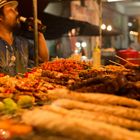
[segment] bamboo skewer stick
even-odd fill
[[[37,10],[37,3],[38,5],[37,0],[32,0],[33,4],[33,9],[34,23],[34,43],[35,51],[34,49],[35,57],[35,65],[38,66],[38,58],[39,60],[38,53],[38,49],[39,45],[38,38],[38,30],[37,17],[37,12],[38,8]]]
[[[22,73],[17,73],[17,76],[24,77],[24,74]]]
[[[116,57],[123,61],[127,63],[132,63],[127,60],[117,55],[114,56]]]
[[[32,68],[27,68],[27,70],[32,70]]]
[[[124,66],[118,63],[111,60],[108,61],[110,62],[119,66],[125,67]]]

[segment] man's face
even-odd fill
[[[17,7],[15,6],[13,6],[9,4],[5,6],[4,6],[3,10],[3,14],[4,14],[1,19],[2,19],[2,23],[4,26],[6,28],[10,31],[14,31],[16,29],[20,27],[19,12],[18,14]]]

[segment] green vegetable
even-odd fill
[[[17,103],[19,107],[20,106],[22,108],[27,108],[32,107],[32,106],[34,103],[34,97],[26,95],[22,95],[22,97],[21,95]]]
[[[0,112],[4,110],[4,103],[0,102]]]
[[[14,102],[15,101],[10,98],[7,98],[3,100],[4,106],[5,111],[4,109],[5,113],[12,114],[16,112],[18,108],[17,104]]]

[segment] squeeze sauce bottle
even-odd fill
[[[93,50],[93,67],[96,68],[100,67],[101,65],[101,51],[97,42]]]

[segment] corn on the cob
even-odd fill
[[[102,112],[118,116],[134,120],[140,120],[140,110],[138,109],[134,109],[125,107],[117,106],[107,106],[94,104],[81,102],[79,101],[72,100],[66,99],[59,99],[55,101],[51,104],[55,105],[69,109],[80,109],[92,111]]]
[[[37,110],[29,111],[23,114],[22,118],[25,123],[38,127],[46,129],[47,132],[54,135],[62,136],[70,138],[74,140],[118,140],[140,140],[140,133],[136,131],[131,131],[121,127],[108,124],[102,122],[87,120],[79,118],[75,118],[62,115],[50,111],[35,109]]]
[[[140,102],[136,100],[127,98],[125,97],[121,97],[114,95],[105,94],[97,93],[79,93],[71,92],[65,89],[62,90],[57,90],[49,91],[47,95],[45,95],[49,98],[47,99],[51,99],[53,100],[63,98],[75,100],[86,102],[98,104],[104,104],[117,105],[129,107],[136,108],[140,108]]]
[[[134,121],[124,118],[116,116],[101,112],[94,112],[94,111],[92,112],[84,110],[72,109],[74,110],[68,110],[61,107],[56,106],[52,105],[48,105],[50,106],[45,106],[42,108],[59,114],[61,114],[66,116],[70,116],[73,117],[86,119],[99,121],[109,123],[111,124],[120,126],[126,128],[134,130],[139,130],[140,132],[140,122],[136,121]]]

